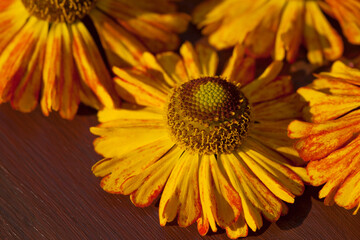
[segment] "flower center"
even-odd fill
[[[219,77],[204,77],[192,80],[183,84],[179,87],[174,89],[167,105],[166,118],[167,123],[170,129],[171,135],[175,142],[186,149],[205,154],[228,153],[240,146],[247,133],[250,122],[250,107],[248,101],[238,87],[231,83]]]
[[[89,13],[92,8],[94,7],[96,0],[21,0],[27,10],[31,15],[36,17],[42,20],[45,20],[49,22],[64,22],[71,23],[77,20],[82,19],[85,15]]]

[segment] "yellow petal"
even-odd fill
[[[232,54],[227,63],[221,76],[225,77],[227,80],[236,84],[240,83],[240,85],[245,85],[254,79],[255,69],[255,62],[254,58],[246,57],[245,58],[244,48],[242,45],[238,44],[234,47]]]
[[[198,55],[202,74],[208,76],[215,76],[219,60],[216,51],[210,47],[203,44],[196,44],[195,48]]]
[[[242,204],[244,217],[250,228],[254,231],[261,228],[263,223],[262,221],[261,212],[270,220],[274,221],[280,216],[281,208],[280,202],[251,171],[243,161],[239,155],[225,154],[227,155],[222,155],[221,159],[225,170],[233,186],[240,196]]]
[[[198,55],[193,46],[190,42],[185,42],[180,48],[180,53],[183,59],[183,61],[187,71],[189,79],[194,79],[198,78],[202,76],[202,69]]]
[[[177,54],[173,52],[165,52],[163,53],[157,54],[156,57],[159,63],[167,74],[168,75],[174,80],[174,85],[178,86],[188,80],[188,77],[187,72],[181,57]]]
[[[119,95],[125,100],[131,103],[135,103],[140,105],[153,107],[162,108],[166,101],[167,97],[167,88],[161,80],[153,81],[155,79],[150,77],[144,73],[140,71],[136,71],[133,69],[130,70],[114,67],[113,70],[118,77],[115,77],[114,80],[116,84],[116,89]]]
[[[268,148],[261,143],[249,137],[245,144],[244,149],[247,155],[251,156],[254,160],[276,178],[279,183],[281,184],[293,194],[297,196],[301,195],[304,190],[304,185],[300,177],[293,171],[291,166],[286,159],[276,152]]]
[[[93,173],[97,176],[104,177],[101,182],[101,187],[106,191],[112,193],[123,193],[121,186],[126,180],[141,173],[149,166],[150,166],[160,159],[173,145],[173,144],[167,137],[155,140],[148,144],[139,147],[130,151],[125,150],[118,156],[110,158],[106,158],[96,163],[92,168]]]
[[[241,206],[241,200],[239,196],[235,190],[227,180],[224,175],[220,168],[221,166],[219,161],[218,163],[213,155],[210,155],[210,168],[212,175],[214,183],[214,195],[216,203],[216,212],[213,212],[216,221],[218,225],[224,228],[236,222],[241,212],[242,207]]]
[[[104,109],[98,112],[98,120],[101,122],[105,122],[120,119],[125,121],[129,120],[130,123],[133,119],[144,120],[148,120],[152,119],[157,120],[163,120],[162,110],[158,109],[159,108],[143,107],[138,105],[134,105],[126,103],[122,103],[121,109]]]
[[[251,96],[250,100],[252,103],[263,102],[275,99],[281,97],[286,96],[292,93],[293,93],[293,87],[292,83],[291,78],[290,76],[282,76],[260,88],[252,95]]]
[[[240,215],[237,221],[226,228],[226,232],[228,237],[232,239],[236,239],[240,237],[246,237],[248,234],[248,228],[247,226],[243,215]]]
[[[202,215],[198,222],[198,230],[201,235],[205,235],[209,228],[209,224],[213,232],[217,231],[214,214],[216,206],[216,204],[213,189],[214,186],[211,174],[210,163],[210,155],[203,155],[200,161],[199,172],[199,188],[200,198],[202,209]]]
[[[252,108],[255,119],[259,121],[264,120],[277,121],[287,119],[292,119],[301,117],[302,115],[301,111],[303,107],[304,103],[300,101],[300,97],[296,94],[293,94],[288,96],[269,101],[264,102],[257,104]]]
[[[347,65],[340,61],[335,61],[331,68],[331,72],[330,73],[326,72],[323,72],[318,75],[320,76],[329,79],[333,79],[339,81],[345,81],[352,84],[359,85],[360,83],[360,70],[354,67],[347,66]]]
[[[161,192],[168,178],[176,163],[183,151],[182,151],[175,146],[155,163],[148,167],[141,173],[125,181],[121,186],[124,194],[131,194],[131,200],[136,206],[141,207],[145,207],[150,205],[157,197]]]
[[[182,156],[178,160],[166,184],[160,201],[159,210],[160,225],[164,226],[168,222],[172,222],[178,213],[178,224],[184,227],[188,226],[195,222],[200,217],[201,211],[198,176],[199,164],[199,156],[185,151]]]
[[[357,206],[359,209],[360,199],[360,163],[358,159],[358,164],[357,168],[352,174],[348,176],[342,185],[337,192],[335,196],[335,201],[338,205],[347,209],[351,209]],[[354,215],[355,215],[357,210],[355,210]],[[359,160],[359,155],[358,158]]]
[[[281,70],[283,65],[283,63],[279,61],[275,61],[270,64],[262,74],[261,76],[260,76],[256,79],[245,86],[241,88],[242,91],[245,95],[251,101],[252,96],[256,94],[256,92],[272,81],[277,77]]]
[[[117,123],[118,119],[115,122],[116,124],[109,122],[105,125],[103,124],[98,127],[93,127],[89,130],[93,133],[100,136],[102,136],[94,141],[94,148],[96,152],[102,155],[106,158],[110,158],[115,157],[120,158],[123,154],[125,152],[131,151],[141,146],[149,143],[155,140],[168,137],[168,133],[166,128],[164,126],[160,125],[161,121],[155,120],[150,120],[146,121],[142,120],[133,120],[129,123],[128,121]],[[120,124],[125,125],[121,126]]]
[[[307,56],[309,60],[312,64],[316,64],[320,65],[324,64],[328,60],[334,60],[338,58],[342,55],[343,51],[343,43],[340,36],[337,33],[331,26],[321,11],[317,2],[311,1],[305,1],[305,30],[304,34],[305,40],[305,44],[308,50]]]
[[[293,147],[295,140],[291,140],[287,135],[287,128],[291,120],[283,120],[281,121],[262,121],[258,123],[253,125],[253,128],[250,134],[254,138],[265,145],[280,153],[286,157],[290,160],[296,165],[301,165],[305,163],[299,156],[297,152]]]
[[[286,57],[287,61],[292,62],[294,61],[297,55],[298,50],[301,43],[303,31],[303,23],[304,5],[304,1],[288,1],[284,10],[282,14],[281,21],[277,32],[274,50],[274,60],[282,60]]]

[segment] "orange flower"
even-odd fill
[[[288,128],[288,135],[292,138],[300,139],[294,144],[300,155],[305,161],[309,161],[307,169],[311,184],[317,186],[325,184],[319,194],[320,199],[325,197],[325,204],[330,205],[335,203],[347,209],[351,209],[357,207],[354,213],[355,215],[360,207],[360,105],[360,69],[352,68],[337,60],[332,67],[331,72],[320,73],[317,78],[310,86],[301,88],[297,91],[305,100],[309,102],[309,107],[305,109],[306,117],[314,123],[309,123],[298,121],[293,121]]]
[[[51,110],[59,111],[62,117],[70,119],[74,117],[80,101],[95,108],[119,106],[119,99],[114,89],[113,82],[95,42],[88,29],[95,27],[109,61],[110,65],[132,65],[137,63],[140,56],[146,49],[143,43],[153,50],[160,51],[174,48],[180,43],[176,34],[185,30],[190,17],[181,13],[175,13],[175,6],[168,0],[157,0],[150,3],[144,0],[135,1],[115,0],[98,0],[64,1],[38,0],[7,0],[0,2],[0,103],[10,101],[13,108],[25,112],[31,111],[36,107],[41,93],[41,107],[44,115],[48,115]]]
[[[360,44],[360,4],[359,0],[348,0],[340,1],[334,0],[316,1],[296,0],[237,0],[207,0],[197,6],[193,14],[193,21],[199,28],[203,28],[202,33],[208,36],[209,43],[219,49],[223,49],[233,46],[237,43],[242,43],[246,48],[247,52],[256,57],[264,57],[272,55],[275,60],[281,60],[285,59],[292,63],[296,58],[298,50],[301,44],[304,44],[307,49],[307,58],[312,64],[321,65],[329,61],[338,59],[343,54],[343,43],[341,38],[328,21],[322,11],[338,19],[343,29],[345,35],[353,44]]]
[[[131,200],[136,206],[143,207],[148,206],[159,197],[159,219],[162,227],[176,218],[180,226],[186,227],[197,221],[199,234],[204,235],[211,229],[215,232],[220,227],[225,229],[230,239],[247,236],[249,228],[255,231],[263,226],[263,216],[270,221],[277,221],[281,214],[286,214],[288,208],[284,202],[293,203],[295,196],[301,195],[304,189],[302,179],[307,178],[305,168],[293,166],[304,163],[292,147],[293,142],[286,135],[287,124],[300,114],[290,77],[286,76],[277,76],[282,68],[282,62],[273,62],[258,79],[253,79],[254,58],[244,57],[244,49],[240,46],[235,46],[233,54],[221,76],[215,76],[218,64],[218,56],[213,49],[201,44],[194,46],[187,41],[180,47],[180,55],[173,52],[166,52],[155,56],[149,53],[144,53],[141,66],[129,69],[114,68],[116,86],[120,96],[127,101],[121,109],[105,109],[98,112],[100,126],[91,128],[91,132],[99,136],[94,142],[95,151],[105,157],[91,168],[95,175],[102,178],[101,187],[109,193],[130,195]]]

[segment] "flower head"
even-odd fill
[[[309,123],[298,121],[293,121],[289,126],[288,131],[290,137],[299,139],[294,146],[305,161],[309,161],[307,169],[311,184],[317,186],[325,184],[319,194],[320,199],[325,197],[325,204],[330,205],[334,203],[347,209],[351,209],[356,207],[354,214],[359,210],[360,206],[360,105],[360,70],[355,68],[350,67],[337,60],[332,67],[331,72],[320,73],[311,85],[307,87],[300,88],[298,92],[305,100],[309,102],[309,107],[305,109],[307,118],[314,123]]]
[[[5,0],[0,5],[0,103],[10,101],[14,108],[27,113],[36,107],[41,93],[41,107],[44,114],[48,115],[51,110],[59,111],[61,116],[70,119],[74,117],[80,101],[95,108],[108,107],[115,107],[119,106],[119,100],[114,88],[112,79],[96,43],[88,28],[93,32],[97,32],[110,65],[126,66],[137,64],[142,53],[148,49],[155,51],[162,51],[176,48],[179,42],[176,34],[185,30],[190,17],[185,14],[175,12],[175,6],[167,0],[155,0],[150,4],[146,1],[100,0],[66,0],[62,1],[44,0]]]
[[[338,19],[345,35],[353,44],[360,44],[360,4],[358,0],[347,0],[343,1],[329,0],[319,0],[315,1],[299,0],[240,0],[212,0],[214,1],[207,0],[200,4],[195,10],[192,17],[199,28],[203,28],[202,33],[209,36],[209,43],[219,49],[221,49],[233,46],[237,43],[242,43],[245,45],[247,52],[256,57],[262,57],[272,55],[275,60],[286,59],[292,63],[296,58],[300,45],[304,44],[307,49],[307,58],[312,64],[321,65],[328,61],[332,61],[341,57],[343,50],[343,43],[341,37],[330,24],[323,13],[324,12]]]
[[[277,77],[282,67],[282,62],[273,62],[261,76],[254,80],[252,76],[254,59],[244,57],[244,49],[239,46],[235,47],[233,54],[221,76],[216,76],[218,57],[214,50],[198,43],[195,48],[187,41],[180,49],[180,55],[172,52],[167,52],[154,56],[149,53],[144,53],[141,66],[129,69],[114,68],[117,90],[120,96],[127,101],[121,109],[103,109],[98,115],[101,125],[91,128],[92,133],[101,136],[94,141],[95,150],[105,157],[91,168],[96,176],[102,177],[101,186],[106,192],[130,195],[132,202],[139,207],[148,206],[161,195],[159,209],[160,224],[164,225],[177,217],[178,225],[186,227],[197,221],[199,233],[204,236],[210,229],[217,232],[217,226],[225,228],[229,237],[235,238],[248,235],[248,225],[254,232],[262,226],[262,216],[273,222],[288,211],[285,202],[292,203],[297,195],[303,194],[304,186],[301,178],[306,178],[305,168],[294,166],[302,163],[286,134],[287,123],[299,115],[299,108],[295,103],[290,77]]]

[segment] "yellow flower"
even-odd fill
[[[141,67],[129,69],[114,68],[117,90],[121,97],[130,103],[124,103],[121,109],[103,109],[98,115],[101,125],[91,128],[91,132],[99,136],[94,142],[95,150],[105,157],[91,168],[96,176],[102,177],[101,186],[107,192],[129,195],[136,206],[143,207],[148,206],[161,194],[159,209],[159,219],[162,226],[174,220],[176,216],[179,225],[185,227],[197,221],[199,233],[204,236],[211,226],[212,231],[217,231],[217,225],[226,229],[228,236],[232,238],[248,235],[248,225],[254,232],[263,225],[261,214],[271,221],[275,221],[288,210],[283,201],[293,204],[295,196],[302,194],[304,187],[302,179],[307,177],[305,169],[295,164],[303,164],[286,135],[287,124],[299,115],[299,107],[296,105],[290,78],[286,76],[277,77],[282,67],[282,62],[273,62],[261,76],[253,80],[253,58],[244,58],[244,49],[239,46],[235,47],[233,54],[221,76],[215,76],[218,63],[218,56],[214,50],[198,43],[195,48],[187,41],[180,49],[180,55],[173,52],[167,52],[154,56],[149,53],[144,53]]]
[[[36,106],[41,93],[41,107],[44,114],[48,115],[51,110],[59,111],[62,117],[70,119],[74,117],[80,101],[97,108],[104,106],[109,107],[115,107],[119,105],[119,100],[114,89],[113,82],[95,42],[88,29],[95,28],[108,58],[110,65],[130,65],[137,64],[140,56],[146,49],[142,41],[152,50],[163,50],[176,48],[179,41],[176,33],[184,31],[189,20],[189,16],[185,14],[175,13],[174,5],[168,0],[158,0],[150,2],[143,0],[136,1],[114,0],[82,0],[78,1],[70,0],[59,1],[47,0],[7,0],[0,2],[0,103],[10,101],[14,108],[24,112],[32,111]]]
[[[202,33],[209,36],[209,43],[219,49],[230,47],[240,42],[244,44],[248,53],[256,57],[265,57],[271,54],[275,60],[281,60],[285,59],[292,63],[296,58],[300,45],[304,44],[307,49],[307,58],[312,64],[321,65],[328,61],[336,60],[343,54],[343,43],[341,38],[328,21],[322,11],[338,19],[345,35],[349,41],[355,44],[360,44],[360,0],[346,0],[342,1],[334,0],[317,0],[311,1],[299,0],[208,0],[200,4],[195,10],[193,14],[193,21],[199,28],[203,28]]]
[[[320,73],[311,85],[307,87],[300,88],[298,92],[305,100],[309,102],[309,108],[305,109],[307,118],[314,123],[308,123],[295,120],[289,126],[288,133],[291,138],[300,139],[294,144],[300,155],[305,161],[309,161],[307,169],[311,184],[317,186],[325,184],[319,194],[320,199],[325,197],[325,205],[332,205],[334,202],[347,209],[351,209],[357,207],[354,214],[359,210],[360,206],[360,105],[360,69],[352,68],[337,60],[332,67],[331,72]]]

